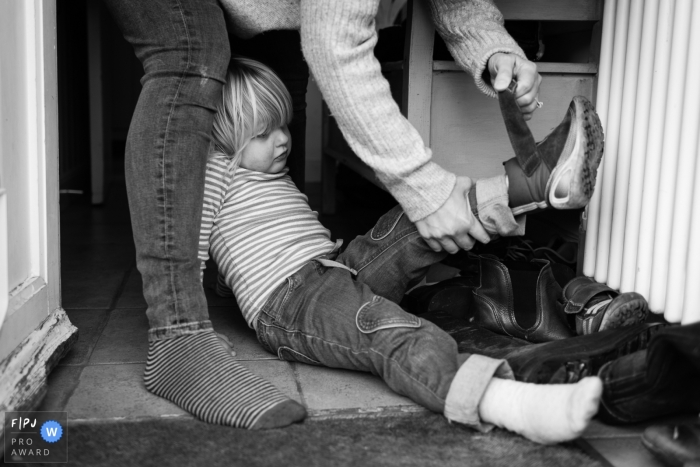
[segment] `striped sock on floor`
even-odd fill
[[[192,334],[188,334],[150,343],[144,378],[146,388],[154,394],[168,399],[205,422],[252,429],[282,427],[301,420],[306,416],[305,408],[287,397],[268,382],[254,374],[234,360],[224,347],[212,329]]]

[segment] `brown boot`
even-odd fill
[[[567,324],[562,305],[558,300],[561,295],[561,289],[554,277],[548,260],[534,260],[528,263],[502,263],[495,257],[488,255],[480,255],[480,286],[475,289],[472,308],[479,325],[494,332],[538,343],[564,339],[576,335]]]
[[[539,209],[577,209],[585,206],[593,194],[597,172],[603,154],[604,142],[602,126],[593,106],[585,97],[579,96],[574,97],[562,122],[542,142],[536,143],[515,100],[515,81],[509,88],[499,93],[499,102],[504,120],[516,157],[504,163],[509,182],[509,204],[515,216]]]

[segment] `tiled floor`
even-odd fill
[[[146,307],[141,291],[141,279],[134,263],[134,252],[125,193],[121,184],[116,183],[105,206],[96,208],[68,199],[62,199],[61,225],[62,243],[62,302],[71,320],[80,330],[79,341],[50,376],[48,394],[40,410],[67,410],[70,420],[84,420],[153,417],[189,417],[185,412],[173,404],[146,391],[143,385],[142,376],[147,349],[147,330]],[[281,361],[261,348],[254,335],[236,311],[233,300],[217,297],[209,288],[215,276],[210,268],[205,275],[211,316],[215,329],[228,337],[234,343],[237,359],[254,372],[269,380],[284,392],[307,407],[312,417],[339,417],[366,414],[411,412],[424,410],[408,399],[394,394],[380,379],[368,374],[323,368]],[[641,445],[639,437],[643,427],[614,428],[595,422],[585,437],[586,442],[613,465],[638,467],[659,465]],[[340,199],[340,206],[346,205],[343,213],[323,220],[335,235],[349,239],[355,234],[366,230],[385,209],[386,202],[363,203],[352,199]],[[312,204],[319,200],[312,195]]]

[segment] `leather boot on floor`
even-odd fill
[[[593,106],[585,97],[579,96],[574,97],[562,122],[541,142],[535,143],[534,138],[516,102],[515,95],[516,82],[514,80],[507,89],[499,93],[499,102],[502,114],[516,157],[504,163],[509,182],[509,205],[515,215],[548,208],[561,209],[574,209],[581,208],[588,204],[594,190],[598,167],[603,154],[604,142],[602,126]]]
[[[463,330],[457,341],[460,353],[474,353],[507,360],[514,374],[516,380],[541,384],[554,384],[575,383],[585,376],[596,376],[604,365],[625,356],[647,348],[652,337],[665,327],[662,323],[646,323],[624,328],[616,329],[583,336],[536,344],[524,344],[521,340],[498,335],[485,329],[475,330]],[[488,346],[488,353],[482,353],[481,348],[485,342]]]
[[[599,416],[608,423],[635,423],[661,416],[690,411],[696,413],[700,410],[700,338],[700,322],[691,325],[677,326],[668,326],[660,330],[652,337],[646,350],[642,352],[637,352],[603,365],[597,375],[603,380],[604,390],[599,412]],[[616,331],[622,331],[629,328],[623,328]]]
[[[575,335],[567,323],[563,310],[563,306],[558,300],[561,295],[561,288],[554,278],[549,260],[534,260],[530,262],[501,262],[495,257],[488,255],[480,255],[480,286],[474,289],[472,306],[477,323],[484,328],[494,332],[536,343],[564,339]]]
[[[617,292],[606,285],[598,283],[590,277],[580,276],[567,283],[563,289],[563,297],[565,301],[565,312],[569,315],[575,315],[576,331],[578,335],[589,334],[600,331],[633,325],[644,322],[648,314],[648,304],[642,295],[634,292],[624,293]]]
[[[642,436],[642,444],[667,466],[676,467],[689,467],[700,464],[700,422],[692,424],[686,424],[666,426],[659,425],[647,427]]]

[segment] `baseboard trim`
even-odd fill
[[[51,371],[77,340],[78,336],[78,329],[72,325],[65,311],[61,308],[57,308],[4,359],[0,363],[0,412],[32,410],[38,407],[46,393],[48,376]],[[4,420],[0,425],[0,438],[4,433]]]

